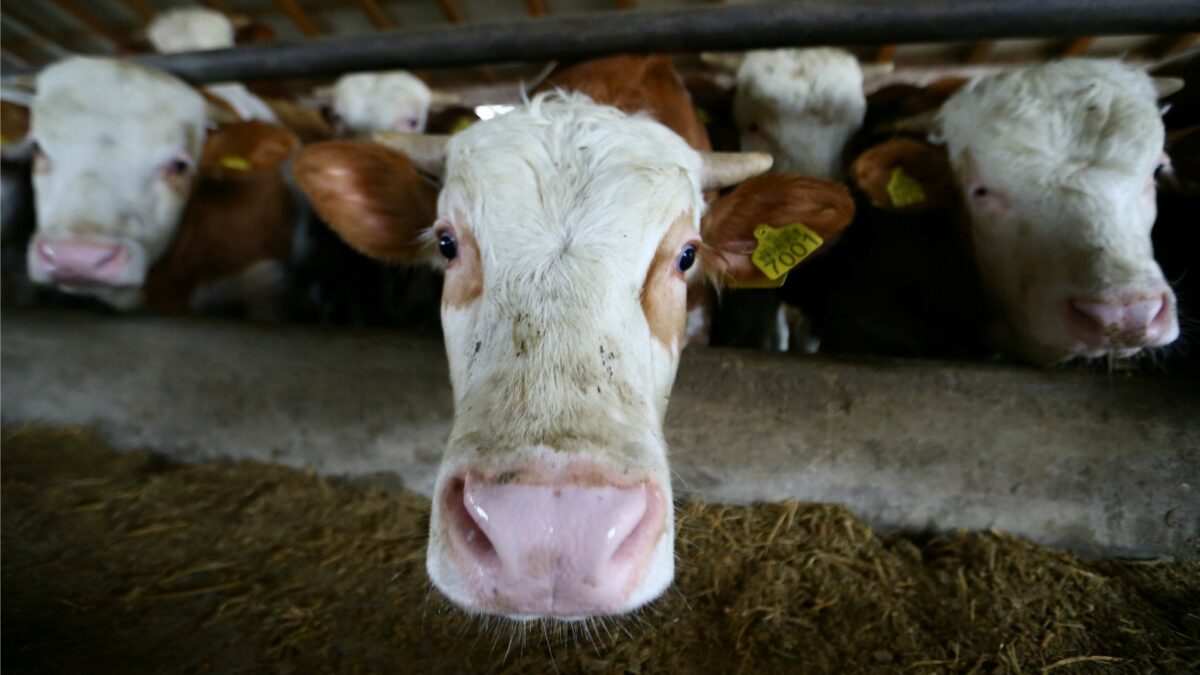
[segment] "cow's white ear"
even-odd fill
[[[426,174],[441,178],[444,174],[446,159],[446,145],[450,136],[429,134],[415,134],[395,132],[377,132],[371,136],[375,142],[405,155],[417,169]]]
[[[462,96],[457,93],[444,91],[433,89],[431,92],[431,104],[435,106],[448,106],[461,104],[462,100]]]
[[[745,57],[744,53],[732,52],[704,52],[699,56],[703,62],[718,69],[732,73],[736,73],[740,69]]]
[[[754,152],[706,152],[701,154],[704,161],[701,178],[701,186],[703,190],[714,190],[735,185],[769,170],[773,163],[771,154]]]
[[[1153,82],[1158,98],[1164,98],[1173,94],[1184,88],[1185,83],[1182,78],[1174,77],[1154,77]]]
[[[895,66],[894,62],[887,62],[883,63],[873,63],[861,65],[861,69],[864,80],[881,77],[890,74],[895,70]]]

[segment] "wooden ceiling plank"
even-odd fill
[[[3,41],[6,46],[15,44],[19,45],[32,46],[48,53],[56,59],[71,54],[73,50],[68,50],[60,43],[46,37],[41,27],[29,19],[22,9],[16,9],[19,5],[9,2],[0,11],[3,15],[3,21],[20,32],[24,34],[24,39],[7,39]],[[38,58],[39,62],[44,60]]]
[[[630,10],[636,8],[636,0],[617,0],[617,10]]]
[[[148,23],[156,15],[157,11],[147,0],[120,0],[122,4],[139,17],[143,23]]]
[[[545,4],[544,0],[526,0],[526,5],[529,16],[534,17],[538,17],[547,16],[549,12]]]
[[[463,23],[467,18],[455,0],[438,0],[441,9],[447,21],[454,24]]]
[[[274,5],[289,18],[296,27],[307,37],[317,37],[322,35],[324,31],[304,8],[295,0],[274,0]]]
[[[129,41],[120,34],[112,30],[78,5],[72,0],[53,0],[54,4],[65,13],[83,25],[93,34],[101,37],[110,42],[119,49],[126,50],[131,48]]]
[[[384,29],[393,28],[397,25],[396,21],[392,18],[376,0],[357,0],[357,4],[372,24],[377,29]]]
[[[875,59],[875,63],[890,63],[894,61],[898,46],[890,43],[880,46],[876,54]]]

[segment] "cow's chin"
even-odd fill
[[[674,573],[673,509],[670,486],[665,470],[647,473],[615,471],[572,454],[543,452],[535,463],[526,461],[519,465],[506,461],[506,468],[444,467],[434,495],[426,568],[435,587],[456,605],[469,613],[503,616],[515,620],[552,618],[567,621],[629,613],[657,598],[671,585]]]
[[[1044,367],[1063,365],[1070,363],[1100,360],[1126,360],[1150,350],[1166,346],[1178,339],[1179,329],[1172,296],[1164,327],[1158,327],[1152,335],[1125,335],[1115,334],[1110,338],[1095,340],[1083,339],[1073,330],[1069,313],[1056,305],[1051,305],[1036,313],[1031,313],[1021,328],[1007,330],[1001,346],[1028,363]]]

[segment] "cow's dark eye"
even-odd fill
[[[695,263],[696,252],[694,244],[687,244],[681,252],[677,262],[677,269],[682,273],[688,271]]]
[[[457,254],[457,243],[454,237],[449,232],[444,232],[439,237],[438,245],[440,253],[448,260],[454,259]]]
[[[753,122],[748,125],[747,130],[751,133],[760,133],[760,126],[756,123]]]
[[[166,172],[170,175],[177,176],[186,174],[192,169],[192,164],[189,159],[182,157],[176,157],[169,161],[165,168]]]
[[[978,198],[986,197],[989,193],[989,189],[984,186],[980,185],[972,188],[971,191],[972,196]]]

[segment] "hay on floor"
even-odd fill
[[[683,502],[678,509],[678,585],[663,599],[633,617],[566,624],[485,621],[455,612],[430,589],[423,566],[429,502],[417,495],[331,481],[311,473],[256,463],[178,466],[148,453],[113,454],[86,431],[18,428],[5,431],[2,446],[3,662],[4,672],[184,672],[193,673],[442,672],[685,673],[903,672],[1038,673],[1200,672],[1200,565],[1184,561],[1081,561],[1070,555],[998,533],[960,534],[921,541],[882,538],[842,507],[796,503],[735,507]]]

